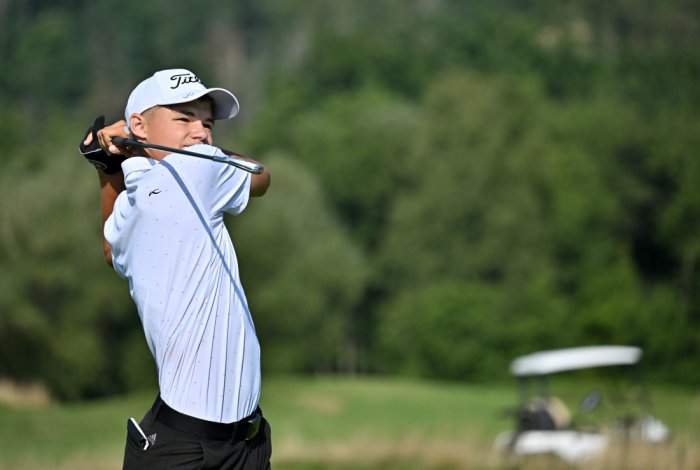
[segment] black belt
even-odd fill
[[[203,420],[183,414],[171,408],[158,396],[154,405],[157,414],[156,419],[169,426],[180,431],[199,435],[199,436],[215,440],[231,440],[235,441],[248,440],[252,439],[258,433],[262,419],[262,413],[259,406],[253,414],[239,421],[232,423],[222,423]]]

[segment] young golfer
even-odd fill
[[[145,144],[155,144],[211,155],[224,155],[213,143],[214,122],[235,117],[240,107],[233,93],[219,88],[206,88],[195,74],[185,69],[161,70],[139,84],[128,97],[125,119],[104,128],[104,120],[98,118],[81,145],[81,153],[99,169],[105,258],[120,276],[126,278],[141,320],[147,342],[157,366],[160,393],[141,421],[129,420],[124,461],[124,469],[269,469],[271,450],[270,428],[258,406],[261,387],[260,352],[253,321],[239,276],[235,250],[223,221],[224,213],[238,215],[245,209],[250,197],[263,196],[271,181],[267,168],[260,174],[251,174],[233,166],[204,159],[150,149],[127,149],[113,145],[113,137],[129,137]]]

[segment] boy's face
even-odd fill
[[[143,132],[148,143],[172,147],[181,149],[196,144],[213,144],[212,132],[214,125],[212,103],[207,100],[199,100],[191,102],[164,106],[157,106],[148,110],[143,114],[144,120]],[[156,159],[164,157],[166,153],[154,151]]]

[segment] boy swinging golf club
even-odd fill
[[[264,195],[270,183],[270,173],[263,165],[249,159],[233,164],[221,150],[212,146],[214,121],[233,118],[240,108],[234,95],[225,89],[205,87],[193,72],[179,68],[157,72],[134,88],[126,105],[125,119],[104,128],[104,119],[97,119],[80,145],[81,153],[97,167],[101,186],[104,257],[120,276],[128,280],[149,347],[157,365],[160,394],[141,421],[128,420],[124,469],[169,468],[266,469],[270,467],[271,446],[270,428],[258,406],[261,384],[259,345],[239,275],[234,247],[222,219],[225,212],[236,216],[244,210],[250,198]],[[196,152],[198,159],[180,152]]]

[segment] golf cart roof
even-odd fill
[[[628,365],[633,365],[640,360],[642,353],[641,348],[629,346],[589,346],[537,352],[516,358],[511,364],[510,371],[513,376],[535,376],[573,370],[597,367]]]

